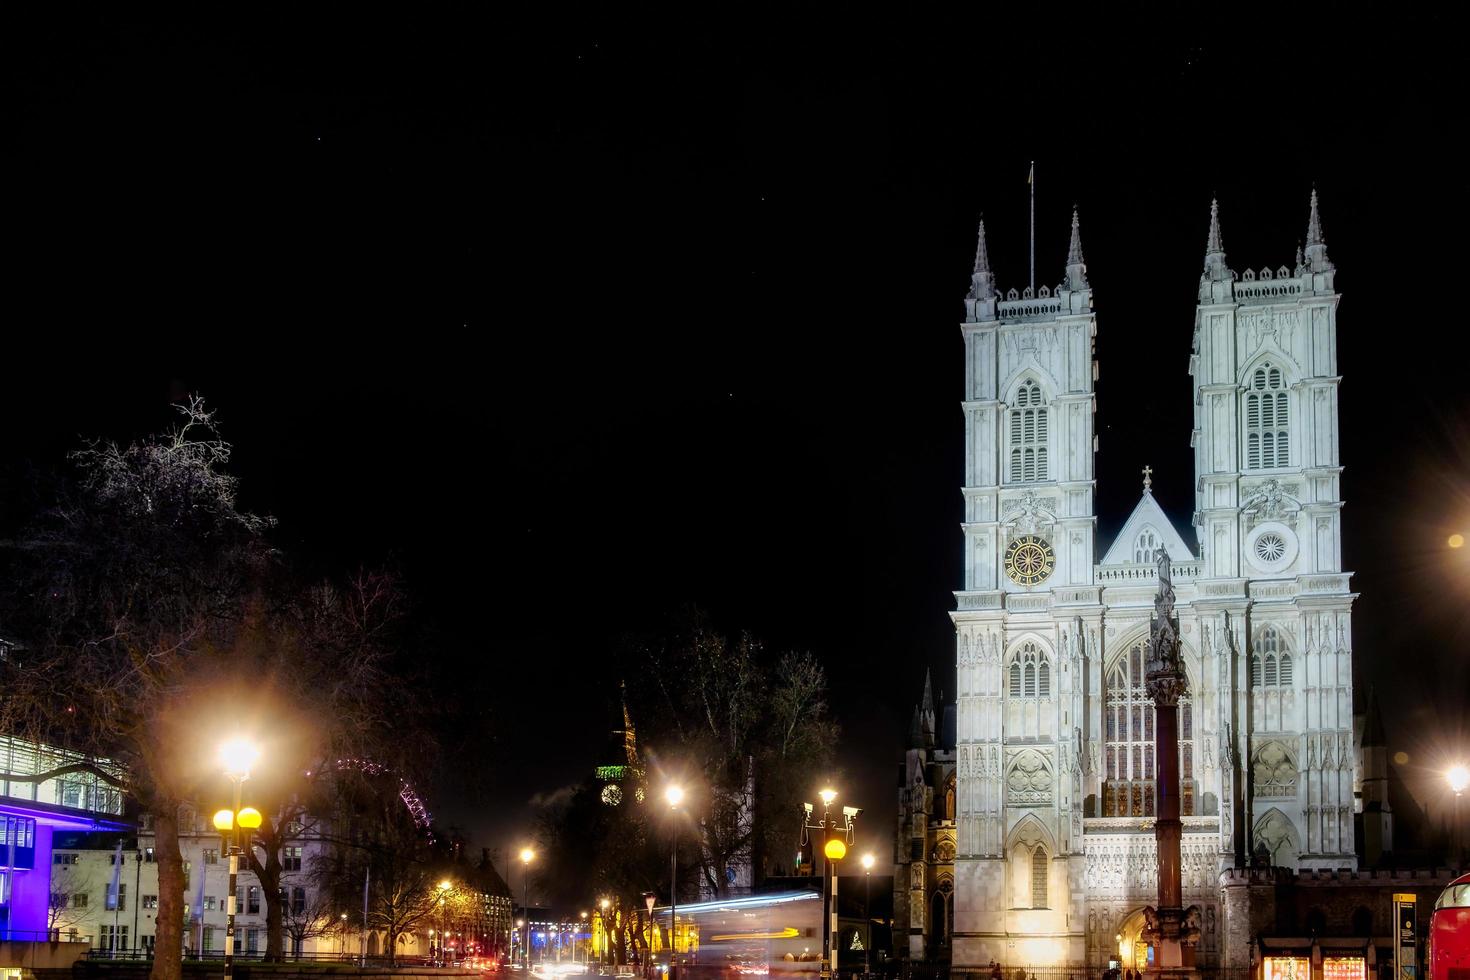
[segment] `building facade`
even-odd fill
[[[1100,966],[1121,954],[1147,962],[1139,938],[1143,907],[1157,902],[1152,818],[1155,807],[1153,707],[1144,688],[1143,665],[1159,551],[1171,558],[1189,685],[1179,716],[1185,902],[1202,907],[1201,965],[1249,963],[1249,951],[1226,947],[1219,876],[1253,861],[1291,870],[1356,868],[1353,832],[1357,761],[1352,709],[1349,573],[1342,566],[1335,271],[1323,240],[1314,192],[1305,241],[1293,265],[1236,273],[1227,265],[1217,210],[1213,203],[1190,348],[1196,500],[1189,545],[1151,494],[1151,470],[1144,468],[1142,496],[1116,539],[1098,555],[1095,483],[1095,341],[1099,326],[1074,211],[1065,273],[1058,286],[999,293],[989,264],[983,222],[962,332],[965,346],[964,588],[956,593],[957,705],[953,967],[982,971],[989,962]]]
[[[954,922],[955,895],[956,819],[955,714],[953,704],[946,704],[941,715],[936,713],[930,677],[926,674],[922,700],[915,707],[910,728],[909,745],[898,771],[898,818],[894,844],[893,905],[894,934],[893,951],[897,958],[940,965],[949,963]]]

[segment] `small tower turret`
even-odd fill
[[[983,216],[979,222],[978,237],[971,288],[966,298],[967,320],[973,322],[995,319],[998,295],[989,261],[984,221]]]
[[[1212,197],[1210,209],[1210,219],[1204,264],[1200,285],[1200,302],[1231,302],[1234,274],[1227,265],[1218,212],[1218,200]]]
[[[1072,217],[1070,241],[1066,269],[1066,288],[1073,290],[1082,290],[1088,288],[1088,282],[1086,276],[1086,267],[1081,246],[1078,210],[1074,205]]]

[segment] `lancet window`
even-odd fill
[[[1048,454],[1048,408],[1044,405],[1040,387],[1034,379],[1026,378],[1018,388],[1009,415],[1009,483],[1043,481],[1049,479]]]
[[[1157,796],[1157,771],[1155,755],[1155,707],[1144,685],[1146,642],[1138,642],[1117,659],[1108,672],[1104,692],[1104,722],[1105,764],[1103,794],[1103,816],[1152,816],[1156,814]],[[1181,813],[1192,816],[1195,811],[1195,781],[1193,769],[1193,720],[1191,699],[1186,694],[1178,702],[1179,760]]]
[[[1027,642],[1013,655],[1008,671],[1008,693],[1011,698],[1051,698],[1051,672],[1048,659],[1035,643]]]
[[[1293,682],[1293,660],[1280,633],[1275,626],[1266,626],[1257,639],[1251,661],[1251,681],[1253,687],[1273,688],[1277,687],[1290,688]]]
[[[1245,398],[1246,464],[1248,470],[1289,466],[1289,418],[1288,395],[1280,368],[1268,362],[1253,371]]]

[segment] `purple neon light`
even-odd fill
[[[80,811],[70,811],[57,807],[17,805],[18,801],[6,797],[0,804],[0,813],[34,819],[37,823],[34,844],[34,870],[8,870],[7,891],[9,895],[7,929],[24,933],[40,932],[47,929],[53,844],[52,837],[54,829],[110,831],[130,830],[129,825],[117,820]],[[4,864],[4,855],[0,853],[0,864]]]
[[[131,829],[131,825],[115,819],[78,811],[68,811],[57,808],[32,807],[20,805],[7,799],[0,802],[0,813],[11,814],[35,819],[38,825],[70,830],[97,831],[121,831]]]

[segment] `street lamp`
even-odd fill
[[[581,911],[580,916],[584,929],[586,926],[589,914],[587,911]],[[580,931],[574,939],[573,950],[573,962],[575,963],[576,946],[580,941]],[[590,950],[590,935],[589,938],[589,946],[588,951],[584,952],[583,962],[585,967],[588,963]]]
[[[823,957],[821,976],[827,978],[837,975],[837,927],[838,864],[846,855],[847,845],[853,841],[855,829],[854,823],[861,810],[850,806],[842,806],[841,836],[833,836],[832,831],[838,828],[837,818],[831,815],[831,806],[839,794],[829,787],[821,790],[818,795],[823,804],[823,815],[814,823],[814,806],[810,803],[803,803],[803,819],[800,845],[804,847],[809,843],[808,830],[820,830],[824,841],[822,851],[826,860],[824,875]]]
[[[523,847],[518,855],[523,865],[523,899],[525,911],[525,968],[529,973],[530,967],[530,920],[529,897],[529,867],[535,857],[535,851],[529,847]]]
[[[228,850],[228,893],[226,897],[226,929],[223,974],[223,980],[233,980],[233,963],[235,927],[237,879],[241,852],[237,827],[255,829],[261,825],[261,816],[258,810],[241,807],[242,785],[249,778],[251,769],[260,758],[260,749],[255,743],[238,735],[222,744],[219,750],[219,758],[225,774],[233,786],[233,804],[231,809],[216,812],[213,819],[214,826],[226,839]]]
[[[865,853],[860,860],[865,872],[865,897],[863,909],[865,926],[864,959],[864,971],[865,977],[870,971],[871,928],[870,903],[871,881],[871,871],[875,863],[875,859],[873,853]]]
[[[440,927],[437,946],[438,959],[439,965],[444,966],[448,965],[446,950],[447,924],[447,896],[453,884],[447,879],[439,881],[437,888],[438,901],[440,909]],[[431,929],[431,937],[433,933]]]
[[[647,920],[649,924],[647,945],[645,950],[644,965],[646,975],[652,978],[652,947],[654,930],[653,915],[653,910],[656,903],[656,894],[650,891],[644,893],[644,899],[647,912]]]
[[[1461,799],[1466,789],[1470,787],[1470,768],[1457,763],[1446,772],[1445,777],[1449,787],[1455,793],[1454,802],[1453,831],[1455,857],[1457,866],[1463,865],[1463,837],[1461,813]]]
[[[679,839],[678,810],[685,796],[684,789],[675,783],[665,790],[665,799],[670,808],[673,821],[673,841],[671,855],[671,883],[670,926],[669,936],[670,980],[675,980],[675,955],[677,951],[676,938],[677,874],[677,852]]]

